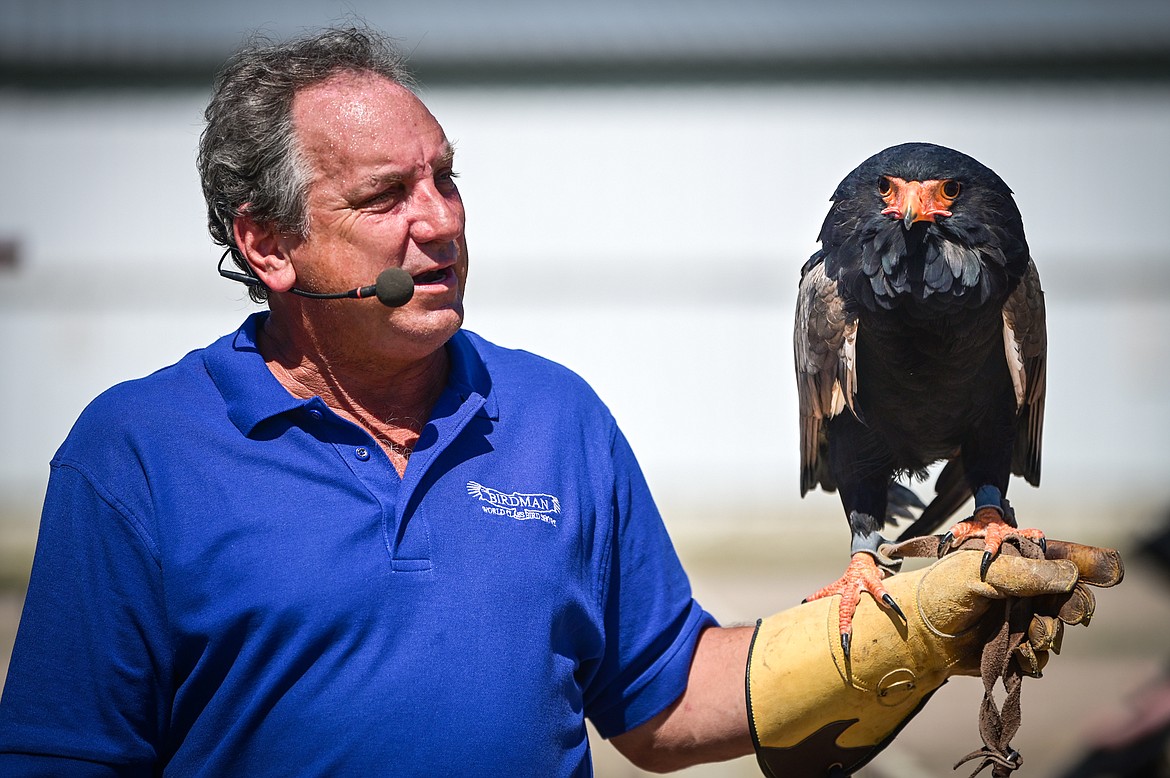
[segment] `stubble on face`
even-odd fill
[[[461,325],[463,288],[467,266],[462,203],[453,182],[453,151],[440,125],[416,96],[405,88],[373,74],[342,73],[298,93],[291,110],[301,154],[312,175],[307,201],[309,232],[291,251],[300,285],[322,291],[340,291],[369,283],[385,267],[401,266],[417,278],[431,278],[449,268],[447,287],[432,285],[417,288],[415,298],[401,309],[388,310],[371,301],[284,301],[300,309],[300,319],[312,328],[353,332],[381,357],[390,346],[398,357],[420,358],[440,348]]]

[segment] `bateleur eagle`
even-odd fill
[[[1043,543],[1040,531],[1016,529],[1013,512],[1004,497],[1013,473],[1038,486],[1045,389],[1046,333],[1042,292],[1012,192],[996,173],[964,153],[923,142],[890,147],[864,161],[838,185],[818,239],[822,246],[801,269],[794,341],[800,415],[801,496],[816,487],[838,492],[852,533],[851,560],[844,576],[809,599],[841,594],[840,625],[843,648],[848,655],[852,616],[863,590],[902,615],[882,585],[882,577],[897,566],[879,552],[886,518],[917,507],[923,511],[901,538],[933,533],[974,494],[975,515],[951,528],[940,544],[940,552],[972,536],[985,538],[984,570],[1007,536],[1018,535]],[[929,465],[944,460],[933,501],[926,507],[897,479],[926,477]]]

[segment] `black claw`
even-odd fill
[[[941,537],[939,541],[937,554],[940,559],[944,555],[950,550],[949,547],[954,538],[953,532],[949,531]]]
[[[1046,538],[1042,536],[1038,541],[1041,551],[1046,554],[1047,548]]]
[[[841,642],[844,658],[848,661],[850,657],[851,635],[850,633],[841,633]]]
[[[993,559],[993,554],[989,551],[985,551],[981,560],[980,575],[981,580],[985,579],[989,567]]]
[[[891,609],[895,612],[904,623],[908,621],[906,617],[891,595],[887,593],[882,596],[883,602]]]

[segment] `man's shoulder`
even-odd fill
[[[591,386],[579,373],[558,362],[530,351],[501,346],[471,331],[463,330],[459,334],[478,357],[496,388],[506,387],[509,392],[517,391],[538,393],[555,392],[563,399],[572,395],[593,403],[599,399]]]
[[[208,373],[204,357],[209,350],[222,346],[222,338],[213,344],[189,352],[178,360],[147,375],[122,381],[103,391],[84,408],[58,453],[58,458],[90,450],[96,446],[102,448],[119,448],[131,440],[178,434],[192,414],[203,413],[209,404],[222,403]]]

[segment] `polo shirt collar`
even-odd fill
[[[263,422],[278,415],[320,403],[319,399],[302,400],[289,393],[271,373],[258,349],[258,334],[269,314],[265,311],[251,314],[236,332],[213,343],[204,353],[204,363],[212,380],[224,398],[229,419],[244,435],[249,435]],[[491,390],[491,379],[481,357],[469,336],[461,330],[446,345],[451,362],[447,389],[457,392],[462,402],[484,400],[480,413],[492,419],[498,419],[497,405]]]
[[[446,345],[450,362],[448,384],[448,389],[457,392],[462,402],[473,401],[482,396],[484,403],[481,413],[489,419],[498,420],[498,407],[492,387],[490,375],[472,337],[463,330],[459,330]]]

